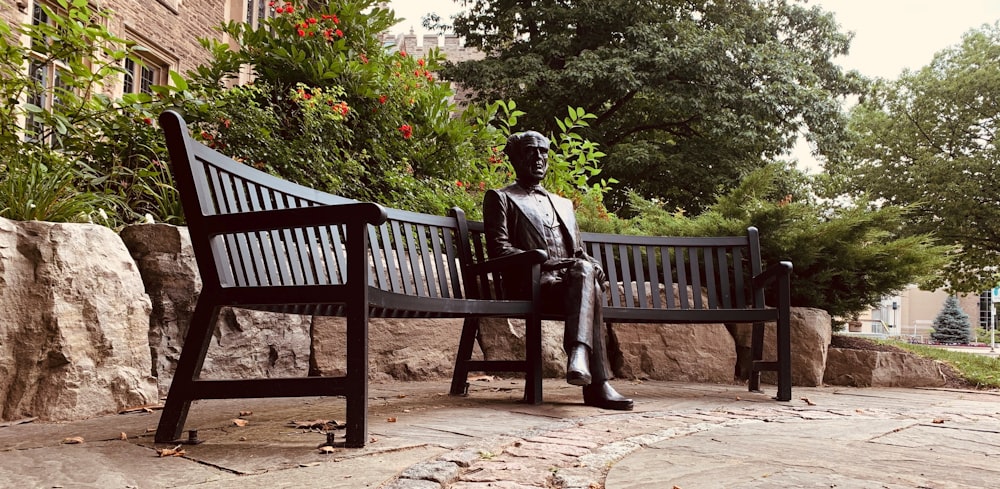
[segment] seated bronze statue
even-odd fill
[[[542,264],[541,287],[543,307],[549,312],[565,315],[564,348],[568,356],[566,377],[568,383],[583,387],[584,404],[608,409],[632,410],[634,401],[619,394],[608,382],[612,376],[605,343],[605,331],[601,308],[604,303],[606,275],[598,262],[583,250],[571,200],[547,192],[540,184],[548,172],[549,140],[537,132],[530,131],[510,136],[504,149],[516,171],[516,182],[504,188],[487,191],[484,198],[484,220],[489,258],[496,258],[531,249],[542,249],[548,253],[548,260]],[[503,272],[504,291],[512,298],[522,298],[530,294],[528,272],[512,270]]]

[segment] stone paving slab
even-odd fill
[[[795,388],[792,402],[776,402],[766,393],[748,393],[744,386],[658,382],[615,382],[620,391],[637,399],[635,412],[615,412],[582,406],[580,390],[553,378],[545,381],[545,404],[536,406],[519,403],[523,381],[475,382],[468,397],[446,396],[447,381],[372,384],[369,427],[373,441],[363,449],[338,449],[323,455],[316,446],[327,438],[322,431],[296,428],[289,420],[343,420],[344,402],[339,398],[262,399],[195,402],[186,428],[198,429],[201,445],[184,445],[185,456],[158,458],[150,429],[156,427],[159,411],[107,416],[71,423],[34,422],[0,428],[0,487],[79,488],[345,488],[422,489],[525,488],[616,489],[639,487],[726,488],[790,487],[891,488],[996,487],[1000,474],[1000,394],[944,389]],[[83,437],[83,444],[63,444],[64,438]],[[235,426],[234,417],[248,420],[247,426]]]

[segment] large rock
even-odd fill
[[[905,352],[896,352],[850,349],[831,347],[828,354],[824,381],[828,384],[861,387],[929,387],[946,385],[946,378],[936,361]]]
[[[74,420],[117,411],[126,407],[157,403],[156,381],[151,377],[148,336],[149,300],[134,262],[116,234],[106,227],[88,224],[61,224],[42,222],[16,222],[0,218],[0,324],[0,418],[7,420],[30,416],[51,420]]]
[[[369,380],[431,380],[451,377],[462,329],[463,319],[404,319],[370,318],[369,323]],[[345,318],[316,316],[313,320],[312,343],[312,373],[319,375],[344,375],[346,367],[346,322]]]
[[[137,263],[152,303],[152,313],[149,320],[148,332],[153,368],[161,395],[166,394],[181,351],[195,305],[202,286],[187,229],[164,224],[128,225],[120,235]],[[298,377],[308,375],[309,369],[311,317],[237,309],[223,308],[220,312],[213,338],[202,369],[202,378],[243,378]]]
[[[624,378],[638,378],[695,382],[729,383],[733,381],[737,358],[734,340],[724,324],[673,324],[615,323],[611,327],[612,344],[617,345],[611,357],[616,376]],[[666,304],[666,288],[660,283],[659,292],[661,303]],[[675,283],[672,291],[676,305],[680,303],[680,291]],[[694,304],[693,290],[687,287],[688,304]],[[632,282],[633,300],[638,301],[636,285]],[[647,291],[646,304],[652,308],[652,299]],[[619,291],[624,301],[624,288],[619,284]],[[707,295],[703,294],[703,305],[708,303]]]
[[[525,358],[525,323],[524,319],[484,318],[480,321],[480,332],[478,342],[485,360],[519,360]],[[567,357],[563,347],[564,322],[560,321],[542,321],[542,363],[543,377],[552,377],[556,378],[565,377]]]
[[[791,345],[792,381],[794,385],[805,386],[822,386],[832,332],[831,317],[826,311],[812,308],[793,308],[791,310]],[[752,324],[732,324],[727,326],[735,339],[739,360],[739,374],[745,379],[749,373]],[[767,323],[765,327],[765,337],[764,360],[776,360],[776,323]],[[775,372],[764,372],[761,377],[764,382],[776,383]]]
[[[614,363],[616,377],[692,382],[730,383],[734,380],[737,357],[733,339],[723,324],[614,324],[611,330],[618,346],[619,360]]]

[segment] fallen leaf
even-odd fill
[[[945,423],[945,420],[940,418],[937,418],[933,420],[932,423],[937,424],[941,424]]]
[[[122,440],[128,440],[128,435],[124,432],[120,432],[119,439]]]
[[[158,456],[162,458],[163,457],[173,456],[174,457],[183,456],[187,453],[181,448],[181,445],[178,445],[173,448],[156,449]]]
[[[233,424],[238,427],[244,427],[248,425],[249,421],[244,419],[237,418],[232,420]]]
[[[147,427],[145,430],[146,433],[151,433],[157,431],[157,428],[153,428]]]
[[[241,436],[239,439],[239,441],[245,441],[248,439],[244,436]]]
[[[740,396],[736,396],[735,400],[736,399],[738,401],[742,400]]]
[[[799,399],[803,401],[808,405],[811,406],[815,406],[816,404],[809,399],[805,397]]]
[[[477,381],[481,381],[488,382],[493,381],[498,379],[494,376],[486,375],[479,375],[481,376],[477,376],[471,377],[467,380],[471,382]]]
[[[396,417],[389,417],[388,419],[387,417],[387,422],[392,423],[398,422]]]
[[[337,451],[337,449],[328,445],[324,445],[320,447],[319,448],[319,452],[324,454],[328,454],[333,453]]]
[[[321,463],[319,462],[313,462],[311,463],[305,463],[299,464],[299,467],[304,467],[302,468],[309,467],[313,467],[321,465]]]
[[[63,439],[62,442],[64,444],[80,444],[84,443],[84,439],[82,437],[76,436],[78,437],[71,437]]]
[[[249,416],[253,415],[253,411],[240,411],[238,416],[241,417]]]
[[[399,399],[402,399],[407,397],[408,396],[404,394],[401,394],[397,395],[398,400]]]

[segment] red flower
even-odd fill
[[[281,7],[279,7],[275,9],[275,13],[280,14],[284,12],[284,9]]]
[[[231,124],[231,120],[227,118],[225,118],[221,121],[226,128],[230,128]]]
[[[276,3],[275,1],[270,1],[268,4],[269,7],[274,7]]]
[[[459,180],[460,181],[456,181],[456,185],[461,188],[464,187],[464,183],[463,182]]]
[[[317,23],[317,19],[313,17],[311,17],[307,19],[307,22],[310,24],[315,24]]]
[[[370,61],[364,53],[360,53],[360,58],[364,64],[366,64]]]
[[[425,59],[421,58],[418,61],[418,65],[421,67],[425,66]]]
[[[401,51],[399,52],[401,57],[407,57],[407,53],[405,51]]]
[[[387,100],[387,96],[385,95],[381,95],[379,98],[379,103],[381,104],[385,104]]]
[[[412,130],[411,126],[407,124],[402,124],[398,129],[401,133],[405,140],[406,139],[410,139],[412,134]]]
[[[334,23],[335,24],[339,24],[340,22],[339,18],[335,15],[334,16],[333,14],[332,19]]]
[[[305,37],[306,34],[304,30],[300,29],[298,29],[297,32],[300,37]]]
[[[481,181],[479,183],[479,190],[485,190],[486,185],[485,182]]]
[[[151,118],[147,117],[145,118],[143,118],[143,122],[147,125],[152,125],[152,121]]]
[[[344,37],[344,33],[339,29],[338,28],[335,32],[335,34],[339,37]]]

